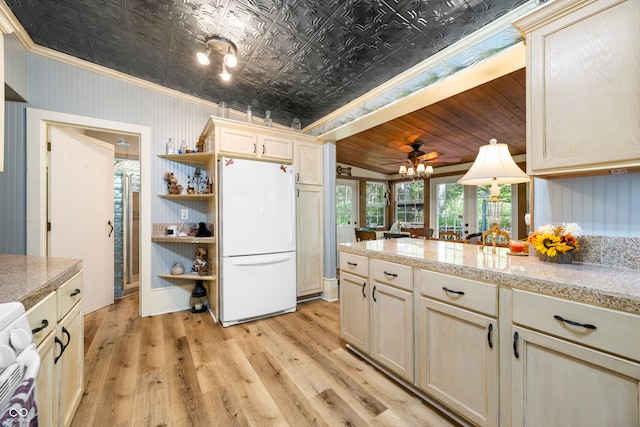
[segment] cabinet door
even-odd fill
[[[419,357],[418,366],[419,386],[429,394],[474,423],[481,426],[496,426],[498,410],[498,337],[497,323],[495,319],[426,298],[421,296],[418,332]]]
[[[371,348],[370,355],[391,370],[408,380],[412,382],[414,378],[414,363],[413,359],[414,349],[413,341],[414,337],[413,318],[413,293],[393,287],[375,281],[371,298]]]
[[[539,22],[546,22],[545,9],[551,10],[548,15],[554,20],[533,30],[527,37],[528,109],[527,166],[529,174],[540,174],[634,166],[640,165],[640,142],[637,137],[640,133],[640,105],[637,100],[640,95],[640,51],[637,47],[637,41],[640,37],[640,3],[632,0],[603,0],[592,2],[584,2],[586,6],[576,9],[573,3],[566,13],[558,13],[554,5],[540,10]]]
[[[240,130],[225,128],[220,128],[220,132],[218,140],[218,151],[222,154],[228,154],[232,155],[236,154],[244,156],[249,156],[254,157],[258,155],[258,146],[257,135],[254,133]]]
[[[40,369],[36,380],[37,388],[38,425],[42,427],[53,427],[57,425],[57,407],[58,399],[57,386],[54,368],[54,360],[56,351],[60,351],[59,346],[56,350],[55,339],[55,335],[52,330],[51,333],[42,341],[38,347],[38,352],[41,359]]]
[[[356,276],[346,273],[340,273],[340,327],[341,337],[357,348],[367,353],[369,352],[369,286],[367,278]]]
[[[83,320],[80,302],[63,318],[59,324],[57,335],[65,347],[57,362],[57,380],[59,387],[59,397],[60,401],[59,406],[59,425],[66,426],[70,425],[78,405],[82,397],[83,386],[84,354],[83,329]]]
[[[260,136],[261,142],[261,151],[258,155],[265,159],[269,159],[289,161],[293,160],[293,141],[288,138],[283,138],[269,135]]]
[[[297,295],[302,296],[321,292],[323,288],[323,247],[322,224],[322,187],[298,185],[296,189],[297,194],[296,205],[296,219],[297,241],[296,251],[297,263]]]
[[[322,166],[323,162],[322,149],[322,145],[317,143],[301,142],[297,142],[295,159],[297,178],[297,182],[301,184],[322,185],[323,181],[322,176]]]
[[[640,365],[636,363],[519,327],[512,327],[511,331],[514,338],[512,360],[512,389],[513,395],[512,426],[542,427],[555,426],[638,426],[640,422]]]

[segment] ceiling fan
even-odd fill
[[[414,142],[408,145],[412,148],[412,151],[408,153],[407,160],[411,165],[408,169],[405,165],[401,165],[399,169],[399,174],[404,177],[405,176],[416,178],[429,178],[433,172],[433,168],[431,165],[427,165],[424,163],[439,162],[456,162],[461,160],[458,158],[446,158],[440,157],[440,153],[436,151],[426,152],[419,150],[424,145],[419,142]]]

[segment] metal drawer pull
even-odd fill
[[[375,297],[376,286],[374,284],[374,287],[372,291],[372,295],[374,302],[377,302],[377,299]]]
[[[519,335],[517,331],[514,333],[513,346],[513,350],[515,358],[519,358],[519,354],[517,350],[517,344],[519,337]]]
[[[386,272],[388,271],[383,271],[384,274],[388,276],[394,277],[398,277],[398,274],[392,273]]]
[[[363,298],[366,298],[365,290],[367,282],[363,282],[363,286],[362,290]]]
[[[72,292],[71,291],[70,296],[73,297],[81,293],[80,289],[77,289],[77,288]]]
[[[585,324],[565,319],[558,315],[554,315],[554,318],[569,324],[575,326],[583,327],[587,329],[595,330],[598,328],[594,325],[590,324]]]
[[[35,334],[41,331],[46,328],[49,324],[48,320],[47,319],[43,319],[41,323],[41,326],[34,329],[32,329],[32,334]]]
[[[443,290],[447,292],[455,294],[464,295],[464,292],[462,291],[457,291],[449,289],[446,287],[442,287]]]
[[[359,265],[357,263],[353,263],[348,261],[347,264],[351,266],[355,266]]]
[[[493,327],[492,323],[490,323],[488,327],[488,332],[487,336],[489,348],[493,348],[493,344],[491,339]]]
[[[64,352],[64,346],[61,340],[56,336],[55,339],[55,343],[59,345],[60,345],[60,354],[54,358],[54,364],[57,364],[57,362],[60,358],[61,357],[63,352]]]

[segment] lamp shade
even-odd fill
[[[477,157],[468,172],[461,178],[457,182],[464,185],[488,185],[494,182],[498,184],[513,184],[527,182],[531,179],[516,164],[510,154],[507,144],[499,143],[494,139],[491,139],[490,144],[480,147]]]

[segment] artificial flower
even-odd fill
[[[527,239],[539,253],[551,257],[555,257],[560,253],[564,253],[572,250],[579,251],[578,241],[575,236],[579,236],[583,233],[581,227],[575,223],[565,223],[556,227],[550,224],[539,227],[538,230]]]

